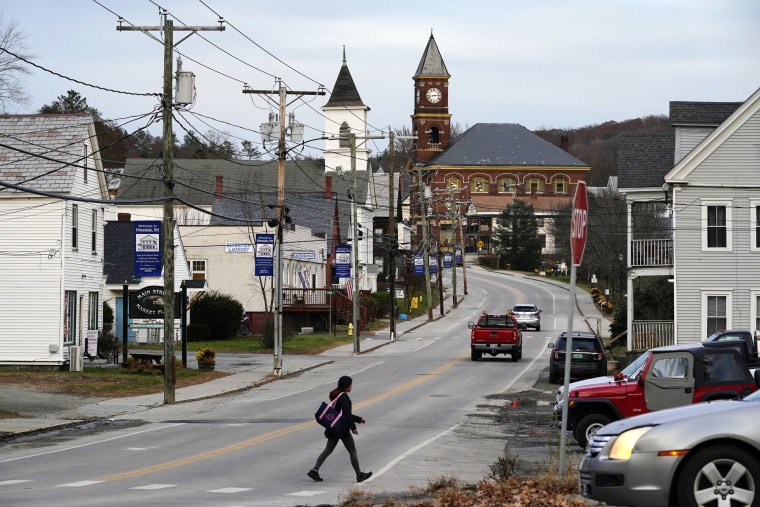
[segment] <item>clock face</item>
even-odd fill
[[[434,104],[439,102],[441,100],[442,96],[442,92],[437,88],[429,88],[426,93],[426,97],[429,102]]]

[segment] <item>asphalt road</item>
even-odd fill
[[[376,493],[408,491],[409,487],[426,487],[429,481],[446,475],[474,483],[488,476],[493,466],[523,434],[520,423],[510,419],[509,408],[529,409],[528,393],[539,392],[551,398],[554,387],[536,388],[548,362],[547,343],[566,327],[568,291],[549,284],[471,269],[468,273],[468,296],[444,318],[405,334],[399,341],[358,356],[324,354],[325,365],[238,394],[191,403],[163,406],[114,418],[113,426],[12,443],[0,449],[0,490],[3,505],[116,506],[136,504],[283,506],[336,504],[356,487],[346,451],[340,445],[319,472],[326,480],[317,484],[305,475],[326,442],[313,420],[313,412],[342,374],[354,377],[353,410],[367,420],[356,439],[362,469],[374,471],[372,479],[360,485],[362,490]],[[544,309],[541,332],[526,331],[523,360],[514,364],[507,355],[470,362],[468,322],[484,310],[504,310],[519,302],[534,302]],[[546,457],[537,452],[532,460],[538,462]]]

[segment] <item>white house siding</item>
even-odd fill
[[[267,302],[271,303],[272,285],[272,277],[254,277],[255,265],[253,252],[227,252],[225,247],[226,243],[254,243],[256,233],[275,233],[262,227],[251,229],[241,226],[181,226],[181,231],[188,261],[197,260],[205,260],[207,264],[207,280],[209,288],[232,296],[240,302],[246,312],[260,312],[267,311],[264,300],[264,292],[267,296]],[[283,273],[282,284],[284,288],[301,286],[298,271],[308,268],[310,272],[316,274],[316,287],[320,288],[324,287],[325,279],[326,239],[312,236],[310,229],[296,226],[294,231],[286,229],[283,236]],[[312,252],[316,255],[313,261],[292,257],[294,252]],[[261,282],[266,282],[263,294]]]
[[[687,128],[676,128],[675,153],[674,165],[690,152],[715,129],[712,127],[689,127]]]
[[[750,250],[750,225],[751,200],[760,197],[760,151],[756,148],[760,134],[760,115],[756,113],[727,138],[688,175],[688,184],[676,192],[673,208],[677,214],[675,235],[676,328],[678,342],[695,342],[705,338],[706,319],[704,314],[703,297],[706,292],[725,293],[729,298],[727,328],[752,329],[756,327],[751,317],[758,312],[750,296],[760,288],[760,252]],[[730,233],[731,251],[706,252],[702,250],[702,233],[701,202],[710,201],[729,201],[732,215]]]
[[[64,203],[44,198],[23,198],[3,194],[0,198],[0,235],[3,239],[0,255],[0,271],[6,281],[0,295],[0,307],[2,311],[2,324],[0,328],[0,364],[11,364],[21,362],[35,362],[43,364],[54,364],[62,358],[62,275],[64,255],[59,241],[63,225]],[[51,345],[58,346],[58,353],[48,352]]]

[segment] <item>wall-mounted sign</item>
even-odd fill
[[[162,250],[161,221],[135,221],[134,226],[135,248],[134,261],[135,277],[160,277],[162,268]]]
[[[291,259],[300,260],[315,260],[316,258],[316,252],[311,251],[302,251],[300,252],[292,252],[291,255]]]
[[[225,242],[225,253],[253,253],[253,245],[248,242]]]

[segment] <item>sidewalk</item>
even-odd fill
[[[75,426],[86,421],[139,412],[163,405],[164,395],[160,393],[135,397],[109,399],[92,403],[75,396],[54,396],[44,393],[37,393],[40,404],[49,401],[50,410],[37,417],[0,419],[0,441],[24,434],[31,434],[57,428]],[[224,394],[248,389],[273,380],[273,356],[252,354],[247,355],[217,354],[217,370],[233,373],[228,376],[201,384],[175,390],[175,403],[181,403],[215,397]],[[587,291],[576,290],[577,309],[591,329],[606,337],[609,319],[600,313]],[[285,376],[315,368],[330,361],[318,355],[289,355],[284,358],[281,375]],[[391,343],[388,329],[374,334],[360,334],[359,350],[363,353]],[[413,319],[396,321],[396,338],[399,339],[406,333],[428,323],[427,314]],[[330,350],[331,355],[345,353],[348,358],[354,353],[353,343]],[[539,280],[567,288],[566,284],[548,278]],[[506,276],[527,276],[520,273],[502,272]],[[9,386],[4,389],[7,395],[13,396],[13,388]],[[32,394],[28,391],[18,396],[24,396]]]

